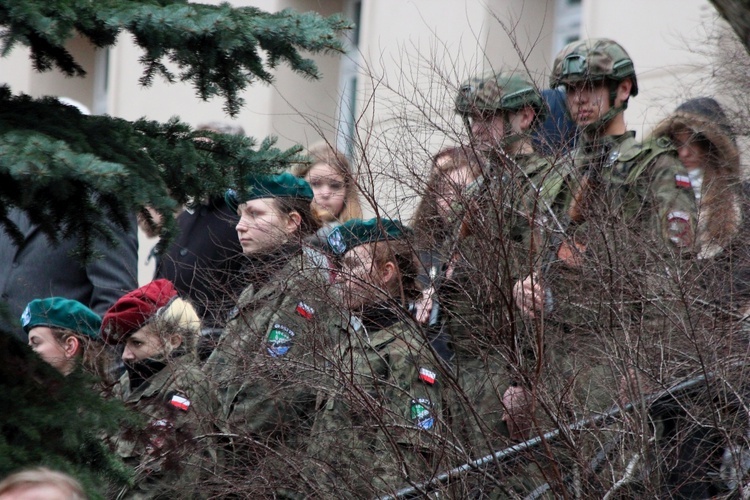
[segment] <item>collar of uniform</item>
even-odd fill
[[[363,326],[368,332],[373,333],[389,327],[398,322],[403,318],[402,308],[393,302],[387,301],[365,307],[359,317]]]
[[[181,363],[190,362],[186,359],[174,362],[177,358],[181,358],[185,353],[183,349],[179,349],[174,351],[165,363],[165,367],[146,380],[133,391],[130,391],[129,383],[124,386],[128,392],[124,399],[125,402],[135,402],[145,397],[148,398],[157,395],[162,389],[171,376],[176,373],[176,367]],[[127,373],[123,375],[123,380],[129,380]]]

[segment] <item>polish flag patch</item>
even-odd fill
[[[681,175],[677,174],[679,175],[675,175],[675,181],[676,187],[681,188],[687,189],[692,187],[691,182],[689,176],[685,175]]]
[[[303,302],[299,302],[296,307],[296,311],[299,315],[308,320],[313,318],[315,311],[312,307]]]
[[[428,384],[433,385],[436,379],[436,373],[426,368],[423,367],[419,369],[419,379]]]
[[[179,409],[184,411],[188,411],[189,407],[190,407],[191,403],[188,399],[182,396],[176,394],[172,396],[170,404],[175,407]]]

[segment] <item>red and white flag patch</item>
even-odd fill
[[[428,384],[433,385],[436,380],[436,373],[426,368],[422,367],[419,370],[419,379]]]
[[[689,176],[677,174],[676,176],[675,174],[675,183],[676,187],[685,189],[693,187],[692,186]]]
[[[299,302],[296,307],[296,312],[301,316],[306,319],[312,319],[316,311],[310,306],[303,302]]]
[[[176,394],[172,396],[170,404],[175,407],[179,409],[184,411],[188,411],[189,407],[190,407],[191,403],[188,399],[182,396]]]

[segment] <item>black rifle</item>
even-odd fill
[[[480,471],[486,467],[498,463],[506,463],[517,459],[522,452],[533,449],[545,442],[553,442],[559,438],[562,433],[562,429],[555,429],[544,434],[464,464],[439,474],[429,481],[400,489],[392,495],[380,497],[380,500],[387,500],[408,499],[422,497],[442,485],[473,471]],[[662,391],[644,397],[644,401],[648,405],[656,406],[680,404],[681,400],[689,396],[692,392],[710,382],[714,377],[713,373],[697,376],[676,384]],[[623,406],[616,405],[603,413],[590,418],[583,419],[565,428],[565,432],[582,430],[587,428],[610,424],[618,417],[624,413],[630,412],[637,408],[641,408],[641,400],[636,403],[628,403]]]

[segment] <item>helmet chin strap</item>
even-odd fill
[[[610,107],[608,111],[597,120],[580,128],[581,133],[587,138],[591,138],[599,136],[609,123],[613,119],[618,115],[627,109],[627,99],[619,106],[615,106],[616,99],[619,82],[611,81],[609,91],[609,103]]]

